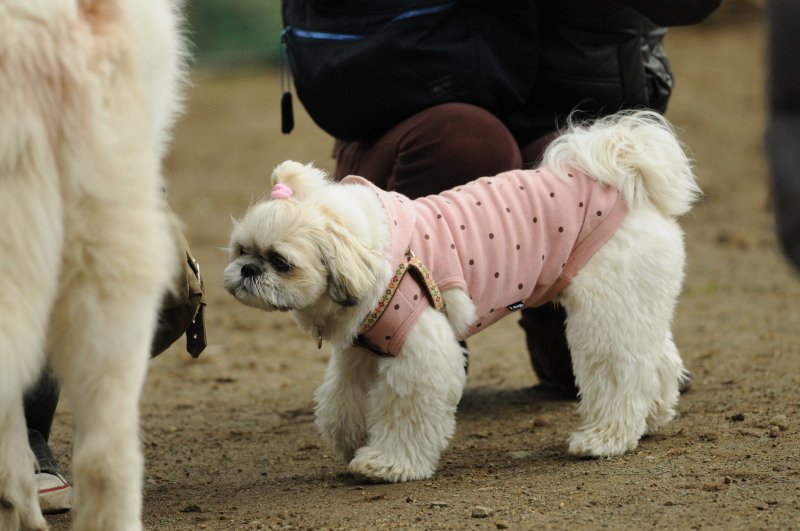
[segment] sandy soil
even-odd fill
[[[696,381],[681,401],[678,418],[660,434],[646,439],[629,456],[607,459],[580,459],[566,455],[565,438],[577,425],[576,404],[538,388],[514,317],[471,339],[472,362],[469,385],[459,409],[459,430],[432,480],[394,485],[358,484],[324,448],[313,425],[312,392],[321,380],[328,353],[296,329],[288,314],[266,314],[239,305],[220,286],[231,216],[240,216],[253,199],[264,194],[267,174],[279,161],[292,158],[331,168],[331,141],[302,114],[292,136],[279,134],[278,80],[275,72],[196,71],[188,111],[177,132],[175,149],[168,163],[169,195],[174,210],[185,219],[187,233],[208,283],[208,350],[194,361],[177,345],[152,361],[144,395],[142,429],[147,461],[144,518],[149,529],[380,528],[637,528],[780,529],[800,527],[800,427],[796,418],[800,407],[800,284],[776,248],[761,139],[764,125],[764,30],[758,10],[724,14],[699,27],[672,30],[667,42],[678,81],[669,116],[694,152],[705,201],[684,219],[689,256],[688,277],[675,322],[675,338]],[[69,404],[63,403],[57,416],[52,442],[69,476],[72,432]],[[48,517],[54,529],[66,529],[70,514]],[[479,518],[477,506],[488,508]]]

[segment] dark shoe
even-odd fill
[[[468,374],[469,368],[469,357],[470,355],[467,346],[466,341],[462,340],[463,341],[459,341],[459,345],[461,346],[463,350],[464,362],[465,374]]]
[[[573,397],[577,396],[578,390],[576,386],[574,374],[572,370],[571,357],[567,341],[565,327],[566,313],[562,306],[553,303],[549,303],[536,308],[526,308],[521,311],[520,324],[525,331],[528,350],[532,366],[542,387],[559,391]]]

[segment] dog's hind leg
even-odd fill
[[[426,479],[434,473],[440,456],[455,432],[455,411],[466,382],[464,353],[444,315],[428,307],[413,328],[396,358],[379,360],[376,382],[369,391],[367,416],[368,444],[359,448],[348,469],[355,475],[373,481],[398,482]]]
[[[84,197],[79,211],[69,213],[71,231],[68,235],[61,294],[54,308],[49,354],[54,372],[62,383],[63,393],[72,404],[76,428],[72,472],[76,496],[74,526],[80,529],[103,530],[140,529],[141,497],[143,466],[139,437],[139,401],[147,367],[158,308],[172,271],[170,258],[174,255],[167,221],[157,186],[147,179],[146,167],[132,175],[134,187],[106,188],[102,197]],[[116,172],[113,176],[120,182],[125,177]],[[138,187],[136,180],[151,184]]]
[[[680,384],[685,376],[685,368],[676,345],[673,340],[672,334],[668,334],[664,341],[664,346],[660,353],[661,357],[658,361],[656,369],[658,373],[659,393],[651,408],[646,421],[647,425],[646,434],[653,434],[675,417],[675,409],[679,399],[680,391]]]
[[[315,406],[316,424],[326,445],[339,457],[348,462],[352,459],[357,449],[365,444],[367,440],[366,413],[368,390],[374,383],[377,370],[377,360],[371,355],[359,349],[351,348],[343,350],[333,349],[327,368],[323,384],[315,391]]]
[[[678,396],[677,386],[684,369],[671,338],[670,325],[683,274],[683,252],[680,232],[676,224],[650,211],[633,210],[614,237],[594,256],[563,293],[562,302],[567,311],[567,335],[581,400],[579,411],[583,417],[583,424],[569,439],[569,451],[574,454],[597,456],[620,455],[636,447],[641,436],[673,418]]]

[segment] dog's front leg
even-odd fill
[[[377,359],[360,349],[352,348],[341,350],[334,348],[326,370],[324,382],[315,392],[315,406],[316,424],[326,445],[339,457],[348,462],[352,459],[357,449],[365,444],[367,439],[366,418],[366,406],[368,389],[374,384],[377,367]]]
[[[466,382],[463,351],[444,315],[429,308],[412,330],[397,357],[379,360],[376,382],[367,395],[367,445],[359,448],[348,468],[354,475],[373,481],[400,482],[430,478],[435,471],[440,455],[455,432],[455,411]]]

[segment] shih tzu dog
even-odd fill
[[[455,429],[455,411],[466,382],[464,350],[459,342],[513,311],[557,299],[567,310],[567,335],[581,401],[582,424],[568,439],[571,454],[612,457],[633,449],[642,435],[654,432],[674,417],[684,366],[671,336],[671,321],[684,274],[683,234],[675,218],[687,212],[700,195],[689,159],[669,124],[656,112],[640,111],[619,114],[584,125],[573,124],[548,147],[539,169],[512,171],[481,179],[440,194],[412,200],[400,194],[383,191],[354,175],[336,184],[315,168],[287,160],[273,171],[271,197],[251,207],[232,231],[224,287],[243,304],[269,311],[291,311],[299,325],[318,341],[329,340],[333,350],[324,381],[315,394],[316,421],[324,440],[356,476],[376,481],[398,482],[430,478]]]

